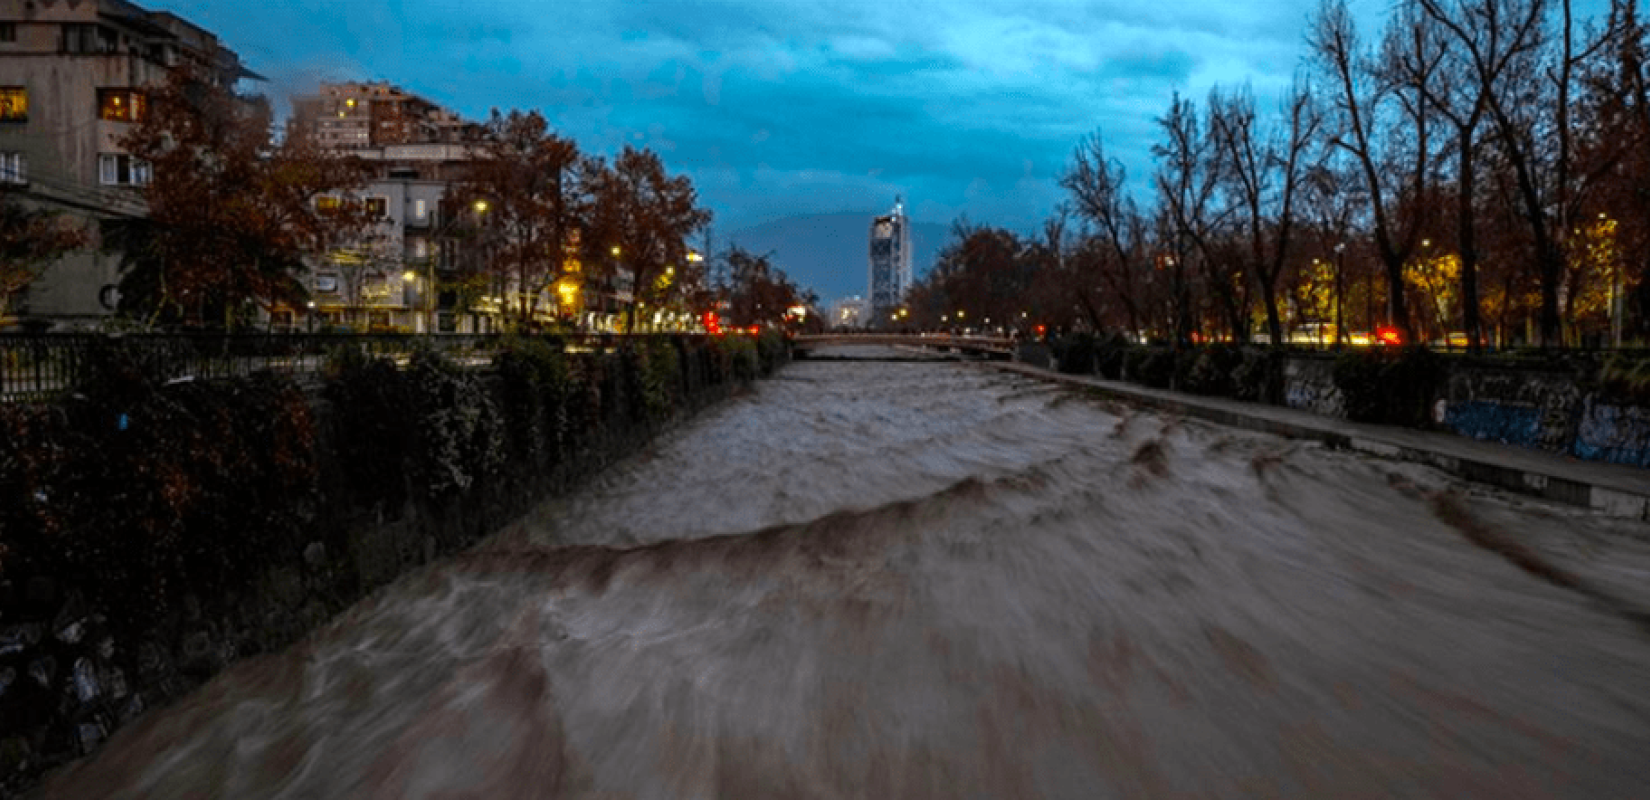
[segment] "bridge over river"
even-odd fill
[[[1014,341],[1006,337],[928,333],[853,333],[849,334],[825,334],[793,337],[793,349],[800,357],[819,356],[852,360],[905,360],[905,354],[944,354],[1001,360],[1012,357]]]
[[[1644,525],[1466,486],[1432,470],[1117,407],[984,364],[802,361],[618,466],[577,497],[547,504],[470,552],[405,577],[288,651],[239,664],[188,698],[118,733],[99,754],[49,781],[45,796],[78,798],[1003,797],[1642,797],[1650,783],[1650,630],[1613,607],[1536,578],[1462,534],[1478,525],[1517,539],[1598,583],[1645,595],[1650,539]]]

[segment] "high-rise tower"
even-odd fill
[[[895,206],[891,214],[876,217],[871,225],[869,243],[870,311],[869,327],[886,327],[893,324],[904,298],[912,283],[912,261],[909,223],[904,213],[902,199],[897,196]]]

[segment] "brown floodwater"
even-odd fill
[[[1650,535],[1646,525],[1501,494],[1425,469],[1113,406],[1055,387],[968,363],[798,363],[614,468],[576,497],[552,502],[468,552],[406,576],[287,651],[241,663],[175,705],[153,712],[44,786],[46,797],[193,798],[811,798],[1650,797]]]

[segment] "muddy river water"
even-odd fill
[[[653,445],[573,498],[550,503],[467,553],[405,577],[286,652],[241,663],[180,703],[153,713],[44,786],[47,797],[194,798],[805,798],[1650,797],[1650,790],[1650,546],[1646,526],[1471,487],[1426,469],[1119,407],[977,364],[801,362]],[[1566,578],[1558,581],[1525,563],[1532,554]]]

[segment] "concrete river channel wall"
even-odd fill
[[[1433,393],[1428,423],[1466,437],[1567,455],[1578,459],[1650,467],[1650,410],[1576,371],[1549,366],[1464,360],[1450,365],[1442,382]],[[1284,400],[1287,406],[1337,418],[1347,418],[1345,396],[1334,380],[1334,356],[1296,354],[1287,359]]]

